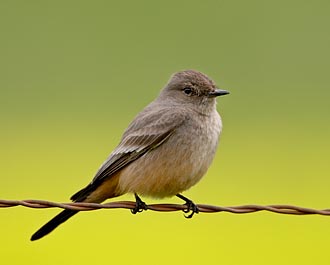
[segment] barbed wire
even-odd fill
[[[111,202],[102,204],[77,202],[73,203],[60,203],[42,200],[0,200],[0,208],[5,208],[19,206],[24,206],[24,207],[41,209],[50,208],[58,208],[82,211],[87,211],[103,209],[135,209],[136,203],[132,201],[125,201]],[[262,211],[267,211],[280,214],[301,215],[321,215],[330,216],[330,209],[319,210],[290,205],[250,205],[232,206],[226,207],[201,204],[197,204],[199,211],[205,213],[228,212],[237,214],[252,213]],[[176,204],[149,204],[146,209],[153,211],[166,212],[188,210],[186,205]]]

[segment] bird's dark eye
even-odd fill
[[[183,92],[187,95],[191,95],[193,91],[192,88],[188,87],[185,87],[183,90]]]

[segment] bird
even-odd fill
[[[181,194],[197,183],[206,173],[215,155],[222,127],[221,118],[216,108],[216,98],[230,93],[228,91],[218,88],[213,80],[205,74],[195,70],[183,70],[173,74],[156,99],[144,108],[133,120],[123,134],[119,144],[100,167],[90,183],[71,197],[72,202],[79,202],[100,203],[107,199],[112,198],[128,193],[134,194],[136,202],[135,208],[131,210],[133,214],[146,210],[147,206],[140,196],[162,199],[168,197],[176,196],[184,201],[186,206],[184,212],[191,213],[185,217],[190,218],[199,211],[195,203]],[[32,235],[31,241],[40,239],[80,211],[65,209],[48,222]]]

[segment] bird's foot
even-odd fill
[[[146,203],[142,201],[140,197],[136,194],[135,193],[136,204],[134,208],[132,209],[131,210],[132,214],[134,214],[144,211],[142,210],[147,210],[148,208]]]
[[[189,219],[192,218],[195,213],[199,213],[199,210],[197,206],[194,202],[180,194],[175,195],[186,202],[184,205],[185,205],[188,207],[182,211],[185,213],[187,213],[192,212],[188,215],[184,215],[186,216],[184,217]]]

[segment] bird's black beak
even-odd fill
[[[229,94],[229,92],[225,90],[219,89],[215,89],[215,90],[208,93],[208,96],[211,97],[215,97],[222,96],[228,94]]]

